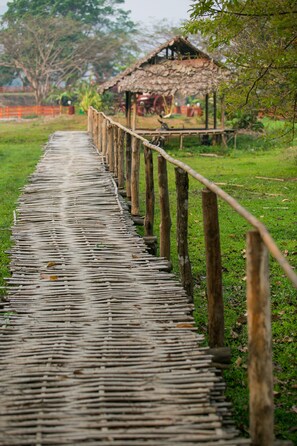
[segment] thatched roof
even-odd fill
[[[130,75],[124,77],[118,84],[118,91],[128,91],[136,93],[140,92],[145,93],[152,93],[164,95],[176,95],[187,96],[204,95],[217,90],[220,83],[224,82],[227,78],[227,72],[211,60],[204,58],[199,59],[179,60],[164,60],[155,65],[147,64],[134,70]]]
[[[201,92],[205,91],[209,92],[217,88],[218,83],[223,80],[223,68],[209,56],[194,46],[185,38],[178,36],[169,40],[116,76],[99,87],[99,93],[118,86],[122,92],[127,86],[127,91],[141,92],[148,91],[154,93],[170,94],[177,90],[177,86],[182,87],[185,92],[189,80],[192,84],[191,91],[194,91],[194,83],[201,80],[203,85]],[[170,83],[172,87],[172,90],[167,89],[165,93],[165,84]],[[187,91],[186,95],[198,94],[197,87],[194,93]],[[149,77],[150,89],[144,88],[147,83]],[[165,52],[168,52],[169,58],[166,58]],[[205,80],[208,75],[211,75],[208,81]],[[198,71],[195,79],[194,72]],[[174,79],[170,82],[170,76]],[[205,70],[205,76],[202,74]],[[154,84],[157,90],[153,88]]]

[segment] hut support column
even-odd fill
[[[217,129],[217,96],[215,91],[213,94],[213,105],[214,121],[214,129]]]
[[[207,130],[209,127],[209,96],[210,95],[206,94],[205,99],[205,129]]]
[[[135,92],[133,95],[132,116],[132,130],[134,131],[136,128],[137,109],[137,100]]]
[[[126,108],[125,106],[126,112],[126,124],[128,128],[131,128],[131,92],[127,92],[125,93],[126,97]]]

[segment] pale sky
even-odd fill
[[[178,23],[180,20],[184,20],[189,17],[188,11],[193,0],[125,0],[125,6],[120,6],[124,9],[128,9],[131,10],[131,16],[132,20],[139,22],[139,21],[144,22],[149,21],[151,22],[150,18],[155,18],[159,20],[166,18],[170,21]],[[6,9],[7,0],[0,0],[0,15],[4,13]]]

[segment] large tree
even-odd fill
[[[34,90],[37,104],[40,104],[49,93],[53,86],[59,86],[67,81],[73,74],[78,72],[83,75],[91,59],[91,51],[95,44],[94,39],[87,37],[83,34],[82,29],[78,30],[78,24],[71,19],[59,18],[52,18],[28,17],[20,21],[16,21],[15,23],[1,29],[0,34],[0,42],[2,49],[0,56],[0,66],[11,67],[17,70],[21,76],[25,77]]]
[[[69,50],[71,47],[70,39],[77,43],[83,38],[85,43],[87,37],[92,43],[86,50],[85,60],[89,60],[88,71],[94,75],[99,82],[105,80],[131,61],[136,51],[136,47],[132,39],[134,29],[134,24],[129,17],[130,12],[120,8],[124,4],[124,0],[88,0],[84,1],[78,0],[12,0],[8,5],[8,9],[3,18],[3,26],[14,33],[16,28],[16,23],[21,24],[21,29],[26,22],[31,20],[35,17],[41,25],[42,20],[52,19],[59,20],[67,19],[69,21],[77,23],[77,37],[74,32],[72,37],[68,36],[69,44],[65,45]],[[78,76],[82,70],[77,71]]]
[[[220,50],[227,64],[235,73],[231,87],[228,92],[230,104],[235,108],[263,108],[270,112],[274,112],[276,116],[283,116],[295,124],[297,109],[297,76],[296,72],[297,64],[297,30],[296,25],[297,9],[295,0],[241,0],[200,0],[193,2],[191,16],[186,28],[190,32],[201,32],[208,40],[210,49]]]

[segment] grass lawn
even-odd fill
[[[190,165],[204,176],[218,183],[266,225],[280,248],[293,266],[297,267],[297,206],[296,201],[297,147],[276,141],[258,140],[248,135],[238,137],[237,149],[206,146],[199,146],[196,139],[186,138],[184,151],[178,151],[178,141],[171,139],[167,145],[167,150],[175,157]],[[224,284],[226,342],[232,349],[233,364],[225,374],[227,382],[227,393],[234,406],[234,412],[238,425],[243,431],[247,431],[248,421],[247,366],[247,337],[245,293],[245,234],[251,228],[233,211],[220,200],[219,204]],[[86,129],[86,117],[72,116],[53,119],[41,119],[25,122],[0,122],[0,266],[0,286],[4,285],[3,278],[8,276],[8,258],[4,252],[10,246],[10,227],[13,221],[13,214],[18,196],[42,153],[42,147],[50,134],[57,130]],[[297,390],[296,325],[297,294],[276,263],[271,261],[274,369],[275,379],[276,433],[279,438],[290,439],[297,444],[297,421],[296,394]],[[207,334],[204,248],[201,203],[201,185],[190,179],[189,222],[189,236],[190,252],[195,283],[196,320],[199,332]],[[172,257],[175,271],[178,275],[177,258],[175,244],[175,214],[176,202],[174,169],[168,166],[169,173],[172,222]],[[141,174],[141,202],[144,210],[144,182]],[[204,157],[199,154],[214,151],[221,157]],[[157,207],[156,212],[155,231],[158,235],[159,212]],[[280,180],[262,179],[257,177],[276,178]],[[154,183],[157,190],[157,175]]]
[[[0,296],[4,295],[5,291],[3,287],[5,283],[4,278],[8,276],[8,256],[4,253],[10,247],[10,228],[13,222],[13,212],[16,206],[17,200],[22,188],[25,184],[29,175],[33,172],[38,161],[42,153],[42,148],[48,139],[49,135],[57,130],[86,129],[86,118],[83,116],[63,116],[58,118],[41,118],[29,121],[0,121],[0,248]]]

